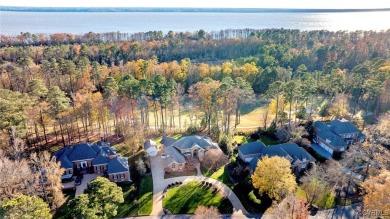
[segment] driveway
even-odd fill
[[[190,181],[206,181],[212,183],[215,187],[219,189],[221,195],[229,199],[233,206],[233,216],[245,218],[244,214],[249,214],[243,206],[238,198],[230,188],[223,183],[217,180],[208,177],[200,176],[184,176],[164,179],[164,169],[163,160],[160,156],[160,152],[154,157],[150,157],[151,166],[153,181],[153,208],[151,216],[163,216],[163,206],[162,208],[163,191],[169,184],[180,181],[184,184]]]
[[[76,186],[76,190],[75,194],[76,196],[80,194],[83,194],[85,189],[86,189],[88,184],[93,180],[97,178],[98,176],[102,176],[102,174],[95,173],[93,174],[84,174],[83,180],[82,181],[80,185],[78,186]]]

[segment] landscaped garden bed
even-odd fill
[[[188,182],[187,184],[178,186],[168,189],[164,196],[163,203],[163,208],[167,209],[170,213],[175,214],[193,214],[198,206],[213,206],[217,207],[222,214],[230,214],[234,211],[232,205],[229,200],[221,196],[218,192],[212,185],[204,183],[199,183],[194,181],[192,182]]]
[[[164,179],[173,178],[173,177],[188,176],[195,176],[197,175],[197,171],[196,169],[192,169],[190,170],[186,170],[181,172],[177,171],[173,171],[167,172],[164,173]]]

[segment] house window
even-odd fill
[[[114,179],[116,180],[118,178],[117,174],[114,174]]]
[[[176,167],[175,163],[172,163],[172,168],[175,168]]]
[[[123,174],[125,173],[121,174],[121,179],[125,178],[125,174]]]

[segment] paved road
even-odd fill
[[[221,195],[228,198],[231,202],[233,206],[233,216],[245,218],[244,214],[249,214],[243,206],[238,198],[230,188],[221,182],[211,178],[202,176],[186,176],[164,179],[164,166],[161,158],[160,153],[154,157],[150,157],[152,173],[153,181],[153,208],[151,216],[155,216],[159,217],[163,216],[163,206],[162,208],[163,191],[169,184],[180,181],[184,184],[190,181],[204,181],[212,183],[216,187],[220,190]]]

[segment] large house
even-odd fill
[[[287,159],[291,162],[291,167],[294,172],[298,172],[302,170],[307,169],[309,163],[314,163],[316,160],[304,149],[300,147],[294,143],[288,143],[269,146],[264,145],[262,142],[251,142],[238,147],[238,155],[244,162],[248,163],[251,171],[253,173],[256,167],[259,160],[266,156],[270,157],[277,156],[283,157]]]
[[[165,136],[162,138],[161,143],[164,149],[164,156],[165,168],[168,168],[173,171],[181,171],[186,167],[187,160],[192,159],[197,159],[200,161],[202,160],[205,152],[210,149],[219,149],[218,144],[214,143],[210,138],[203,136],[192,135],[188,136],[182,138],[178,140]]]
[[[347,146],[353,143],[358,142],[363,142],[365,138],[364,134],[351,123],[346,120],[334,120],[326,124],[320,121],[313,122],[313,128],[315,137],[314,142],[318,144],[322,148],[328,152],[332,155],[336,153],[340,153],[344,152],[347,148]]]
[[[110,181],[115,182],[127,181],[131,181],[130,176],[128,161],[128,159],[117,154],[115,149],[111,147],[108,143],[102,142],[96,143],[80,143],[73,146],[67,146],[63,148],[54,154],[55,159],[61,163],[61,167],[65,169],[65,174],[61,177],[64,179],[72,177],[74,173],[85,173],[89,172],[100,173],[106,173]]]

